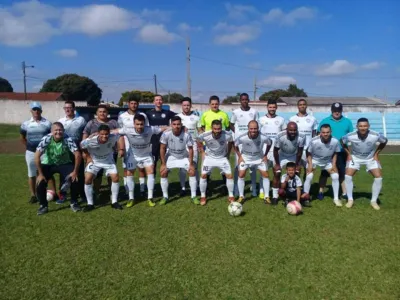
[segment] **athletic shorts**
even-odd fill
[[[290,156],[284,156],[280,155],[279,159],[280,165],[282,169],[287,165],[287,163],[291,162],[295,163],[296,161],[296,155]]]
[[[142,168],[149,167],[154,165],[154,161],[152,156],[151,155],[143,157],[137,157],[133,155],[132,158],[132,170],[134,170],[137,168]]]
[[[317,166],[324,170],[325,170],[329,171],[328,170],[332,169],[333,165],[332,166],[332,162],[325,163],[321,163],[316,160],[312,159],[312,168],[315,169],[316,169]],[[305,167],[308,168],[308,162]]]
[[[210,174],[213,169],[215,168],[219,168],[221,172],[221,174],[232,174],[231,166],[228,159],[226,157],[217,159],[206,156],[202,164],[201,174]]]
[[[351,161],[347,161],[347,163],[346,167],[350,169],[360,170],[361,166],[364,165],[366,166],[366,171],[369,171],[375,169],[381,169],[381,166],[379,162],[372,158],[370,159],[359,159],[352,155],[352,159]]]
[[[34,160],[35,152],[30,151],[26,150],[25,156],[28,172],[28,176],[29,178],[36,177],[37,175],[37,168]]]
[[[187,158],[179,159],[173,156],[168,156],[166,159],[166,166],[168,170],[176,168],[186,169],[184,170],[188,171],[189,167],[189,159]]]
[[[91,162],[86,166],[85,171],[85,172],[90,173],[96,175],[102,170],[105,170],[106,176],[108,176],[111,174],[118,174],[118,171],[115,163],[97,163]]]
[[[241,162],[239,166],[238,165],[238,170],[241,171],[247,170],[249,168],[253,169],[257,169],[261,171],[268,171],[268,164],[261,160],[259,160],[255,161]]]

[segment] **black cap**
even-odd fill
[[[343,110],[343,105],[341,103],[337,102],[335,103],[333,103],[331,107],[331,111],[334,112],[342,112]]]

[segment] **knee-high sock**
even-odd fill
[[[93,200],[93,184],[88,184],[90,185],[85,184],[84,188],[87,201],[87,204],[90,205],[94,205]]]
[[[269,193],[269,191],[266,191],[264,192],[263,181],[262,175],[260,178],[259,185],[259,193],[262,194],[260,193]]]
[[[184,169],[179,169],[179,174],[181,189],[184,190],[185,190],[186,180],[187,171]]]
[[[119,190],[119,182],[112,182],[111,187],[111,197],[112,203],[116,203],[117,201]]]
[[[266,178],[262,178],[263,186],[265,188],[264,197],[269,197],[270,181],[268,177]]]
[[[256,187],[257,181],[257,169],[256,169],[252,170],[252,171],[250,175],[251,179],[252,190],[253,194],[256,193],[257,185]]]
[[[161,176],[160,182],[163,195],[163,197],[168,199],[168,188],[169,184],[168,182],[168,178],[162,178]]]
[[[191,176],[193,177],[189,177],[189,184],[191,192],[191,196],[192,198],[196,197],[197,183],[196,176]]]
[[[129,198],[129,200],[133,200],[134,198],[134,185],[135,185],[133,176],[127,176],[126,179],[126,184],[128,188]]]
[[[148,195],[148,199],[152,199],[153,198],[154,184],[154,174],[149,174],[148,176],[147,174],[147,179]]]
[[[311,185],[313,178],[313,173],[311,173],[307,175],[304,183],[304,191],[305,193],[309,193],[310,191]]]
[[[238,186],[239,195],[240,197],[244,197],[245,180],[244,178],[238,178],[237,186]]]
[[[379,196],[382,186],[382,182],[383,178],[375,178],[372,187],[372,193],[371,202],[377,202],[377,200]]]
[[[129,188],[127,184],[127,176],[124,176],[123,179],[125,191],[126,194],[128,194],[129,190]]]
[[[353,200],[353,177],[348,175],[345,175],[345,183],[347,192],[347,196],[349,200]]]
[[[278,191],[279,193],[279,188],[274,188],[273,186],[272,191],[273,198],[278,198],[279,196]]]
[[[207,181],[207,179],[200,178],[200,182],[199,186],[201,194],[202,199],[203,198],[206,197]]]
[[[239,180],[238,173],[238,165],[234,170],[234,193],[237,195],[238,192],[240,196],[240,193],[238,185],[239,184],[238,181]]]
[[[332,173],[331,176],[332,180],[332,184],[334,200],[339,200],[339,177],[338,173]]]
[[[143,192],[145,191],[145,177],[139,177],[140,191]]]
[[[226,183],[228,191],[229,197],[233,197],[233,193],[234,183],[233,179],[228,179],[227,177],[226,182]]]

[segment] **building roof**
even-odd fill
[[[64,100],[63,95],[62,93],[56,92],[45,92],[41,93],[27,93],[27,101],[60,101]],[[0,92],[0,100],[16,100],[25,101],[25,94],[23,93],[3,92]]]
[[[377,98],[361,97],[281,97],[278,99],[287,105],[297,105],[297,100],[305,98],[307,101],[308,105],[330,105],[336,102],[340,102],[344,105],[363,105],[372,106],[376,105],[380,106],[385,105],[389,105],[391,104],[383,100]]]

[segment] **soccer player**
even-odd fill
[[[275,164],[274,168],[275,172],[274,174],[273,189],[272,188],[273,194],[272,205],[276,205],[278,201],[278,192],[281,172],[282,168],[286,166],[287,163],[291,162],[295,162],[297,172],[299,171],[305,140],[305,136],[298,132],[297,124],[293,122],[289,122],[285,131],[280,132],[276,137],[273,152]]]
[[[243,134],[248,134],[248,126],[249,122],[253,120],[258,121],[259,115],[257,111],[249,106],[249,95],[246,93],[242,93],[240,96],[240,108],[235,109],[232,114],[230,121],[230,128],[234,133],[234,137],[235,139]],[[238,165],[239,167],[238,158],[238,154],[234,157],[236,158],[234,176],[234,193],[238,194],[237,193],[238,189]],[[257,172],[251,172],[251,176],[252,192],[253,196],[257,196],[256,183]]]
[[[132,207],[134,204],[134,180],[133,178],[136,168],[144,168],[147,176],[148,196],[148,206],[153,207],[157,204],[153,201],[154,181],[154,164],[151,141],[153,135],[157,135],[167,129],[167,127],[161,127],[145,126],[145,117],[140,114],[136,114],[134,118],[134,128],[121,128],[110,132],[116,134],[126,135],[130,144],[130,146],[133,155],[130,156],[130,160],[127,165],[128,169],[127,174],[127,183],[129,190],[129,200],[126,207]]]
[[[299,99],[297,103],[298,113],[290,118],[289,121],[295,122],[297,124],[299,133],[303,134],[306,138],[303,155],[302,156],[302,164],[305,169],[307,162],[306,152],[305,151],[309,144],[311,140],[316,134],[318,127],[318,123],[315,117],[312,116],[307,113],[307,101],[304,99]],[[306,174],[304,174],[305,179]]]
[[[65,113],[65,117],[59,119],[58,122],[62,123],[64,127],[65,133],[75,142],[80,152],[80,143],[82,140],[83,131],[86,125],[86,122],[84,118],[80,116],[76,116],[75,111],[75,103],[69,100],[65,101],[63,109]],[[78,175],[78,188],[79,194],[82,200],[86,203],[86,197],[84,187],[84,170],[85,168],[84,163],[81,163],[79,168]],[[59,193],[59,199],[55,202],[58,204],[64,203],[66,194]]]
[[[289,202],[295,200],[300,203],[303,203],[304,206],[309,206],[309,200],[305,200],[302,196],[302,182],[300,178],[296,173],[297,167],[294,162],[288,162],[286,166],[286,174],[282,175],[281,182],[279,191],[279,195],[284,201],[285,208]]]
[[[153,127],[155,126],[159,127],[164,126],[169,126],[171,118],[177,114],[173,111],[162,109],[163,101],[163,97],[160,95],[155,95],[153,103],[155,108],[146,112],[149,121],[149,125]],[[153,135],[151,141],[152,149],[152,153],[154,160],[154,169],[152,173],[155,178],[156,174],[157,163],[159,159],[160,151],[160,138],[162,133],[161,132]]]
[[[274,164],[274,160],[273,151],[275,139],[278,133],[286,129],[286,123],[283,117],[277,115],[276,112],[278,107],[276,100],[269,100],[267,104],[267,114],[259,119],[259,123],[261,128],[261,132],[269,137],[273,143],[268,154],[268,166],[272,168]],[[262,181],[260,181],[260,185],[259,198],[263,200],[269,199],[269,190],[266,190],[263,186]],[[274,168],[272,172],[275,172]]]
[[[379,160],[379,154],[385,147],[388,141],[386,137],[377,132],[370,130],[370,125],[367,118],[360,118],[357,122],[357,130],[342,137],[342,145],[347,154],[347,162],[345,180],[347,191],[348,200],[346,207],[351,208],[354,202],[353,197],[353,177],[358,170],[360,170],[361,165],[365,165],[367,170],[374,178],[372,189],[371,206],[376,210],[381,209],[377,202],[382,186],[382,175],[381,166]],[[351,152],[346,144],[351,143]],[[375,145],[379,142],[379,146]]]
[[[52,123],[51,133],[42,138],[36,150],[34,158],[38,173],[36,188],[36,194],[38,197],[40,202],[40,206],[37,212],[38,216],[48,212],[47,189],[47,182],[54,174],[59,173],[60,175],[60,181],[63,183],[69,182],[71,195],[70,206],[72,211],[76,212],[81,210],[77,201],[78,191],[77,183],[79,166],[81,162],[81,154],[72,139],[64,135],[64,126],[59,122]],[[74,155],[74,163],[72,162],[71,153]]]
[[[161,186],[163,195],[163,199],[158,204],[163,205],[167,203],[169,199],[168,192],[168,172],[172,169],[176,168],[181,169],[185,169],[189,175],[189,183],[191,191],[191,199],[194,204],[200,204],[200,203],[196,196],[197,183],[195,173],[195,168],[193,158],[193,140],[191,134],[186,132],[182,126],[182,119],[178,116],[171,117],[171,130],[165,131],[162,135],[160,141],[160,152],[161,166],[160,170],[161,182]]]
[[[337,154],[340,153],[340,142],[332,136],[331,128],[329,124],[323,124],[320,129],[320,135],[312,138],[306,150],[307,161],[306,170],[306,179],[304,183],[304,193],[309,194],[314,173],[317,166],[329,173],[332,179],[333,196],[333,201],[336,206],[341,207],[342,203],[339,199],[339,177],[336,166]]]
[[[34,158],[36,149],[42,138],[48,134],[51,130],[51,122],[46,119],[42,116],[42,105],[38,102],[32,102],[30,105],[31,113],[32,117],[28,120],[22,123],[20,130],[21,141],[26,148],[25,156],[28,172],[28,184],[30,191],[31,195],[29,203],[34,203],[39,202],[35,194],[35,190],[37,171]]]
[[[207,174],[208,176],[214,168],[219,168],[222,174],[225,174],[227,187],[229,196],[229,202],[233,202],[235,200],[233,194],[233,179],[232,172],[229,160],[229,155],[232,148],[233,140],[232,134],[222,129],[222,123],[219,119],[212,121],[212,131],[207,131],[199,135],[197,139],[199,149],[202,156],[202,164],[200,184],[201,199],[200,202],[201,205],[206,205]],[[206,150],[202,147],[202,143],[205,143]]]
[[[101,169],[105,170],[106,176],[110,177],[112,182],[111,187],[111,207],[114,209],[118,209],[122,210],[122,206],[117,201],[119,189],[119,179],[118,172],[113,155],[116,144],[118,143],[118,153],[119,157],[123,157],[125,148],[123,137],[115,134],[110,134],[110,128],[105,124],[101,124],[98,129],[98,134],[86,139],[81,142],[81,147],[85,153],[87,158],[87,164],[85,170],[85,187],[84,185],[88,205],[84,209],[85,212],[91,211],[95,208],[93,200],[93,180],[97,174]]]
[[[145,117],[145,126],[149,126],[149,123],[146,114],[138,111],[139,101],[136,97],[131,95],[128,101],[128,111],[121,113],[118,117],[118,123],[120,128],[134,128],[134,116],[138,113]],[[127,184],[127,164],[132,154],[130,147],[129,141],[128,141],[126,136],[124,136],[125,142],[125,153],[123,161],[124,177],[124,186],[127,195],[129,191]],[[140,191],[143,195],[145,191],[145,169],[139,169],[139,177]]]
[[[218,120],[221,122],[222,126],[222,130],[229,130],[230,128],[230,124],[229,117],[226,112],[222,111],[219,109],[220,103],[219,97],[215,95],[214,95],[209,98],[209,102],[210,110],[207,111],[202,114],[200,121],[202,132],[209,131],[213,130],[212,129],[212,123],[214,120]]]
[[[270,139],[259,131],[259,126],[257,120],[253,120],[248,123],[248,132],[240,134],[235,140],[235,151],[238,157],[238,166],[239,172],[238,177],[239,203],[244,202],[244,191],[246,170],[249,168],[258,169],[262,177],[264,187],[269,190],[270,182],[268,176],[268,166],[267,162],[268,160],[267,156],[272,143]],[[263,150],[265,145],[267,150]],[[270,202],[269,200],[265,200],[266,202]]]
[[[193,160],[195,168],[196,178],[196,182],[199,182],[199,178],[197,169],[198,163],[198,151],[197,144],[196,140],[198,135],[198,129],[201,127],[200,122],[200,117],[198,113],[192,110],[192,100],[188,97],[186,97],[181,100],[182,113],[178,114],[182,121],[182,124],[187,130],[191,135],[194,142],[193,145]],[[186,194],[185,187],[186,183],[187,169],[181,169],[179,175],[180,177],[181,191],[180,195],[183,196]]]

